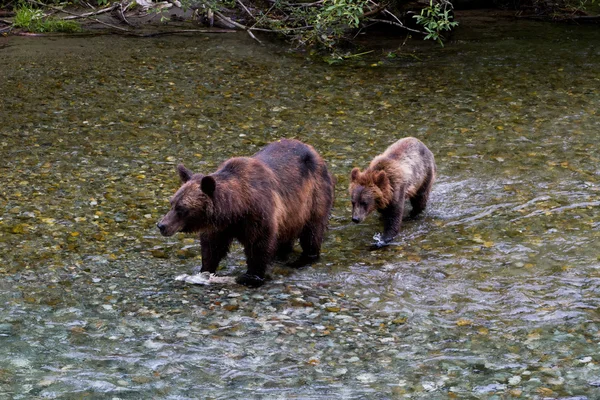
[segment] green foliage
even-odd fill
[[[73,33],[81,30],[79,24],[73,21],[67,21],[49,17],[46,16],[42,10],[34,8],[22,2],[15,11],[15,15],[13,25],[18,28],[22,28],[32,32],[42,33],[51,32]]]
[[[566,2],[566,6],[571,8],[575,11],[584,11],[597,4],[599,2],[596,0],[567,0]]]
[[[42,10],[32,8],[22,3],[15,11],[15,15],[13,23],[15,27],[23,28],[29,30],[35,25],[39,23],[39,21],[43,20],[45,14],[44,14]]]
[[[323,9],[317,15],[317,22],[323,25],[336,25],[340,24],[345,25],[351,28],[357,28],[363,15],[363,11],[368,2],[369,1],[357,0],[325,0]]]
[[[292,6],[288,3],[278,2],[274,5],[275,10],[269,19],[266,15],[261,19],[268,28],[289,36],[302,46],[333,49],[348,32],[359,27],[364,15],[364,11],[369,1],[365,0],[324,0],[321,4],[315,5],[316,3]],[[281,15],[288,15],[285,19],[277,18]]]
[[[442,33],[445,31],[449,31],[458,25],[458,22],[453,21],[453,16],[451,15],[452,5],[448,0],[442,0],[434,4],[433,0],[430,0],[429,6],[422,9],[420,15],[415,15],[414,17],[419,25],[421,25],[427,34],[424,39],[432,39],[439,42],[443,47],[443,38]]]

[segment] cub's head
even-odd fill
[[[202,231],[208,227],[208,221],[214,210],[214,194],[216,187],[215,179],[211,176],[205,176],[201,174],[195,174],[184,166],[180,164],[177,168],[182,184],[170,201],[171,207],[170,211],[161,219],[157,226],[163,236],[171,236],[178,232],[192,233]]]
[[[356,223],[360,223],[372,212],[378,208],[384,208],[386,195],[391,189],[390,183],[385,171],[372,171],[368,170],[362,173],[360,172],[359,168],[354,168],[351,173],[351,180],[349,189],[352,205],[352,221]]]

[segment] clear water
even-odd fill
[[[160,398],[355,399],[482,399],[527,398],[600,399],[600,169],[598,147],[600,128],[600,31],[594,28],[522,22],[464,25],[444,49],[428,44],[401,48],[397,58],[374,57],[335,67],[282,52],[275,46],[260,47],[244,34],[140,39],[101,36],[94,38],[0,38],[0,346],[0,399]],[[174,167],[180,160],[195,171],[209,172],[229,156],[250,154],[279,137],[296,137],[311,144],[324,156],[338,180],[334,210],[321,261],[308,269],[292,270],[278,263],[271,268],[272,281],[256,291],[231,284],[196,286],[173,280],[200,264],[198,242],[184,235],[163,239],[155,227],[178,183]],[[351,167],[362,167],[397,139],[409,135],[419,137],[435,153],[439,174],[428,210],[419,220],[406,222],[394,245],[371,253],[367,248],[382,225],[374,215],[360,225],[351,224],[347,184]],[[244,271],[243,249],[236,245],[219,273],[233,276]]]

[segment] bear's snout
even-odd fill
[[[161,222],[157,223],[157,226],[163,236],[165,235],[166,231],[166,225]]]
[[[357,217],[352,217],[352,222],[356,223],[360,223],[362,221]]]

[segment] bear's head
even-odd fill
[[[386,202],[387,194],[391,189],[390,182],[385,171],[381,170],[377,171],[368,170],[362,173],[358,168],[354,168],[351,173],[351,180],[349,189],[352,205],[352,221],[356,223],[362,222],[370,213],[379,208],[383,209]]]
[[[178,232],[190,233],[203,231],[210,227],[209,221],[214,212],[214,194],[216,187],[216,180],[211,176],[205,176],[201,174],[195,174],[184,166],[180,164],[177,168],[182,184],[170,201],[171,207],[169,211],[160,221],[157,226],[163,236],[171,236]]]

